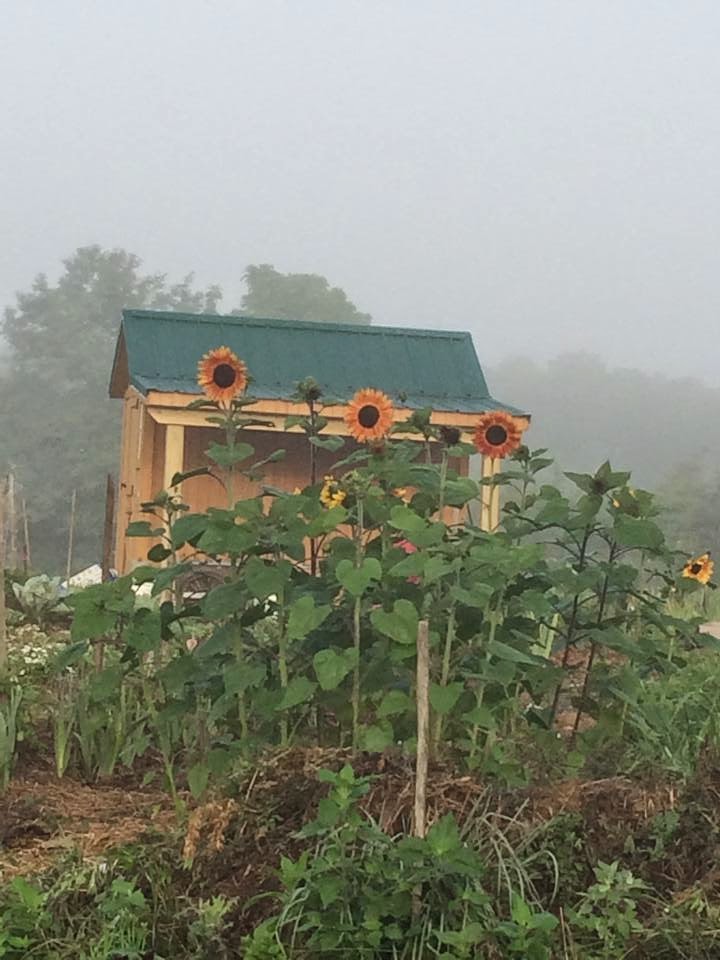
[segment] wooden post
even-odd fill
[[[103,582],[109,580],[113,543],[114,520],[115,508],[115,485],[112,475],[108,473],[106,481],[105,513],[104,522],[102,556],[102,578]]]
[[[73,489],[71,500],[70,516],[69,521],[68,546],[66,572],[66,585],[69,590],[72,568],[73,551],[74,541],[74,531],[77,493],[76,489]]]
[[[491,488],[492,494],[492,498],[490,506],[490,523],[489,530],[494,531],[500,526],[500,508],[501,488],[500,484],[496,484]],[[497,477],[501,473],[502,465],[502,460],[499,458],[493,458],[492,463],[492,473],[493,477]]]
[[[424,839],[426,832],[426,802],[429,751],[429,624],[427,620],[422,620],[418,623],[417,638],[417,663],[416,686],[417,716],[417,744],[414,812],[414,836]]]
[[[110,578],[110,574],[113,540],[115,504],[115,485],[111,474],[107,474],[106,487],[105,511],[103,537],[101,571],[101,582],[107,582]],[[94,664],[96,672],[102,672],[104,665],[104,653],[105,645],[103,640],[99,639],[95,644],[94,653]]]
[[[22,511],[24,542],[24,571],[27,575],[32,568],[29,530],[26,500],[23,496],[22,503]]]
[[[182,473],[184,466],[184,426],[175,424],[166,425],[165,446],[164,475],[164,489],[170,491],[172,487],[172,479],[175,474]]]
[[[488,484],[481,485],[481,496],[480,529],[488,532],[491,528],[491,515],[493,495],[493,487]],[[484,454],[482,457],[482,476],[483,480],[488,480],[492,477],[494,472],[493,459]]]
[[[9,547],[6,551],[6,561],[8,569],[15,570],[18,568],[16,503],[15,492],[15,482],[14,473],[10,470],[7,480],[7,504],[6,508],[7,516],[7,526]]]
[[[8,664],[7,634],[6,625],[5,584],[5,546],[6,542],[5,531],[6,510],[5,506],[6,496],[5,482],[0,482],[0,677],[4,678],[7,674]]]

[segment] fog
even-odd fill
[[[392,0],[280,2],[276,0],[125,0],[120,5],[84,0],[3,0],[0,43],[0,304],[6,304],[40,272],[58,273],[61,259],[85,243],[124,247],[140,255],[147,267],[222,285],[228,306],[238,302],[247,263],[272,262],[279,270],[323,273],[380,323],[470,329],[484,361],[493,364],[514,353],[541,359],[576,350],[594,351],[610,363],[719,382],[714,344],[720,293],[720,60],[717,49],[720,9],[716,2],[496,0]]]

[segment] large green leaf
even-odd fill
[[[241,662],[235,662],[223,672],[225,692],[229,694],[236,694],[241,693],[250,688],[258,686],[266,679],[266,667],[262,664],[249,664]]]
[[[462,683],[458,682],[453,682],[445,686],[435,683],[431,683],[429,693],[431,705],[436,712],[442,715],[448,714],[453,708],[462,694],[464,687]]]
[[[423,531],[427,526],[427,521],[416,513],[409,506],[397,506],[392,508],[389,521],[392,526],[408,534]]]
[[[397,689],[388,691],[383,698],[378,708],[377,713],[378,718],[400,715],[405,713],[413,707],[413,702],[406,692]]]
[[[339,583],[354,597],[362,596],[373,581],[379,581],[382,576],[382,568],[380,562],[375,558],[367,558],[363,560],[362,564],[359,568],[349,559],[341,560],[336,567],[336,576]]]
[[[368,726],[362,729],[361,734],[361,748],[370,752],[381,752],[394,743],[394,735],[392,727],[387,721],[385,724],[380,724]]]
[[[187,514],[178,518],[172,525],[172,539],[174,547],[178,548],[184,544],[198,539],[204,532],[208,525],[208,518],[206,514]]]
[[[287,627],[288,639],[295,640],[303,639],[321,624],[332,611],[329,605],[316,606],[314,598],[310,595],[305,595],[296,600],[290,608]]]
[[[205,597],[203,603],[203,609],[205,616],[208,620],[221,620],[237,612],[244,607],[247,601],[247,594],[241,583],[226,583],[213,588]]]
[[[281,699],[275,709],[279,711],[290,709],[311,699],[317,686],[314,682],[303,676],[299,676],[292,679],[284,691]]]
[[[487,647],[488,651],[499,659],[511,663],[530,665],[536,665],[543,662],[542,658],[532,656],[521,651],[501,641],[495,639],[489,642]]]
[[[255,453],[254,447],[247,443],[241,442],[230,446],[214,443],[208,448],[207,453],[208,457],[216,463],[222,466],[227,467],[236,465],[246,460]]]
[[[271,596],[278,596],[291,576],[292,566],[287,560],[281,560],[275,563],[266,563],[258,557],[251,557],[246,566],[244,576],[246,582],[251,592],[259,599],[265,599]]]
[[[416,608],[409,600],[401,599],[394,602],[392,613],[379,609],[373,610],[371,614],[371,621],[374,627],[381,633],[402,644],[416,644],[419,617]]]
[[[635,518],[625,515],[619,515],[616,520],[614,526],[614,532],[617,542],[623,546],[640,549],[659,549],[664,544],[664,535],[660,528],[651,520],[640,518]]]
[[[134,612],[133,616],[124,633],[124,639],[127,645],[141,653],[146,653],[156,649],[159,645],[161,640],[161,616],[159,611],[146,608],[140,608]]]
[[[330,648],[318,651],[313,658],[313,665],[322,690],[331,690],[336,689],[353,668],[356,658],[355,650],[351,649],[340,652]]]

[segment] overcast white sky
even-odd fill
[[[60,259],[82,244],[120,245],[140,255],[148,267],[223,285],[228,308],[239,302],[242,270],[250,262],[270,262],[283,271],[322,272],[380,323],[472,329],[485,363],[519,351],[539,358],[578,348],[598,352],[613,363],[699,376],[720,385],[720,4],[713,0],[237,0],[0,0],[0,304],[6,304],[40,272],[57,273]]]

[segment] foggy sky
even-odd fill
[[[322,272],[379,323],[471,329],[485,363],[517,352],[543,358],[579,348],[597,352],[612,362],[720,382],[717,323],[720,312],[720,4],[687,0],[286,0],[0,0],[0,306],[42,271],[57,275],[60,259],[86,243],[125,247],[143,257],[147,270],[167,270],[173,279],[194,269],[198,282],[222,285],[228,310],[240,302],[242,269],[249,263],[271,262],[281,271]]]

